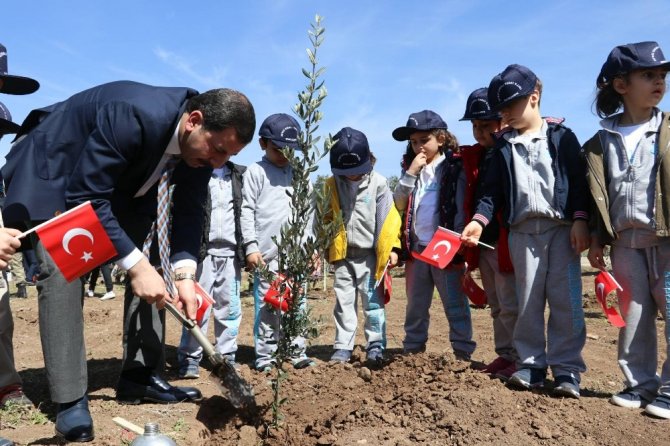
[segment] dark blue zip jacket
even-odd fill
[[[572,221],[576,219],[588,220],[589,198],[589,191],[586,179],[586,164],[581,147],[574,133],[568,128],[561,124],[562,120],[546,118],[548,124],[547,133],[548,148],[552,159],[552,170],[555,178],[554,193],[554,206],[562,212],[566,220]],[[514,168],[512,161],[512,145],[502,135],[510,129],[498,134],[495,154],[487,171],[484,180],[481,197],[477,203],[476,212],[472,219],[486,226],[498,210],[503,208],[503,221],[508,228],[511,223],[511,219],[514,214],[514,204],[513,199],[515,195]]]

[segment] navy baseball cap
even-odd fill
[[[616,47],[611,51],[602,67],[597,80],[597,84],[604,84],[610,82],[617,76],[638,69],[660,67],[670,69],[670,62],[665,57],[658,43],[653,41],[642,42],[622,45]]]
[[[17,133],[21,126],[13,122],[12,123],[12,118],[10,113],[6,106],[0,101],[0,136],[8,134],[13,134]]]
[[[299,145],[298,143],[300,131],[300,126],[294,118],[287,114],[279,113],[268,116],[263,122],[259,130],[259,136],[270,140],[281,149],[287,146],[293,149],[297,149]]]
[[[442,129],[447,130],[447,124],[438,114],[430,110],[425,110],[410,114],[406,126],[396,128],[392,133],[393,138],[398,141],[404,141],[409,139],[411,134],[418,131],[427,131],[435,129]]]
[[[484,120],[500,120],[501,118],[499,113],[492,110],[489,103],[487,95],[488,88],[480,88],[473,91],[468,98],[466,104],[466,109],[463,117],[459,121]]]
[[[370,154],[370,150],[367,138],[362,132],[349,127],[345,127],[332,137],[338,141],[330,148],[330,160],[331,170],[334,175],[356,175],[369,173],[372,169]]]
[[[0,44],[0,93],[14,94],[18,95],[34,93],[39,87],[39,83],[35,80],[27,77],[11,75],[8,72],[7,51],[4,45]]]
[[[524,66],[516,64],[513,64],[508,66],[500,73],[493,77],[488,88],[488,101],[493,110],[498,110],[513,100],[532,94],[537,84],[537,77],[530,69]]]

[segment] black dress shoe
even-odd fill
[[[164,404],[182,402],[184,401],[197,402],[202,400],[202,394],[197,388],[191,387],[178,387],[172,386],[157,375],[152,374],[145,383],[138,383],[130,380],[122,376],[119,380],[117,387],[116,397],[119,402],[130,404],[139,404],[143,402],[161,403]]]
[[[94,440],[94,433],[93,422],[89,411],[87,395],[80,399],[70,403],[62,404],[58,404],[58,409],[55,428],[57,435],[70,442],[88,442]]]

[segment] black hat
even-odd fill
[[[268,116],[263,122],[259,130],[259,136],[270,140],[281,149],[287,146],[293,149],[297,149],[299,145],[298,141],[300,132],[300,126],[296,120],[289,115],[283,113],[279,113]]]
[[[397,128],[392,133],[393,138],[398,141],[404,141],[409,139],[411,134],[418,131],[427,131],[435,129],[443,129],[447,130],[447,124],[438,114],[430,110],[424,110],[419,112],[410,114],[406,126]]]
[[[670,69],[670,62],[665,57],[658,43],[653,41],[641,42],[617,46],[611,51],[602,67],[597,80],[597,84],[604,84],[610,82],[618,75],[624,74],[636,69],[661,67]]]
[[[473,91],[467,99],[466,108],[463,118],[459,121],[484,120],[500,120],[501,118],[499,113],[492,110],[489,104],[487,94],[488,88],[480,88]]]
[[[18,95],[34,93],[39,87],[39,83],[35,80],[30,78],[8,74],[7,54],[6,47],[0,44],[0,93],[14,94]]]
[[[537,77],[530,69],[524,66],[516,64],[512,64],[507,67],[500,73],[495,76],[491,81],[488,88],[488,100],[493,110],[498,110],[508,103],[518,98],[530,95],[535,89],[537,82]]]
[[[6,106],[0,101],[0,136],[8,134],[13,134],[17,133],[21,126],[13,122],[12,123],[12,118],[10,113]]]
[[[333,138],[338,141],[330,148],[330,160],[331,170],[334,175],[356,175],[369,173],[372,169],[369,145],[366,136],[361,132],[346,126],[338,132]]]

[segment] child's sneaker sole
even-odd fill
[[[663,395],[661,395],[652,402],[645,407],[645,412],[650,415],[660,418],[666,419],[670,419],[670,398]]]

